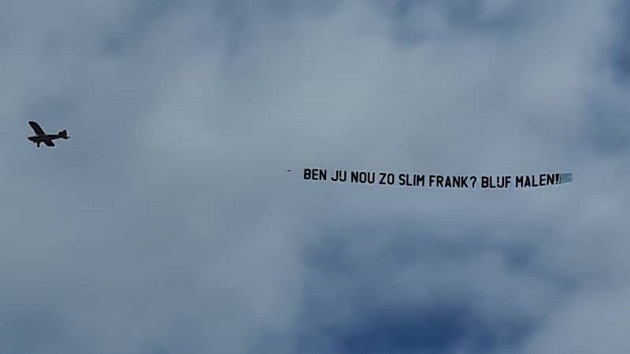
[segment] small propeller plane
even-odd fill
[[[29,136],[27,139],[37,144],[38,149],[42,141],[46,146],[53,147],[56,145],[51,141],[60,138],[65,139],[69,139],[69,137],[66,130],[62,130],[57,134],[46,134],[37,122],[33,121],[28,121],[29,124],[36,134],[35,136]]]

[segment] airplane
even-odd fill
[[[27,139],[37,144],[38,149],[42,141],[46,145],[50,147],[54,147],[55,145],[52,140],[59,139],[59,138],[66,139],[71,138],[67,135],[67,131],[65,130],[60,131],[58,134],[46,134],[36,121],[28,121],[29,124],[36,134],[35,136],[29,136]]]

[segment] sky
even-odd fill
[[[0,1],[0,100],[3,136],[0,164],[0,353],[133,353],[138,354],[197,353],[517,353],[627,353],[630,346],[630,266],[629,211],[630,135],[630,5],[618,0],[390,0],[234,0],[61,0]],[[301,169],[314,168],[468,175],[510,175],[572,171],[573,182],[556,186],[505,190],[392,187],[304,181]],[[37,120],[49,133],[67,129],[69,137],[54,148],[38,148],[26,139],[29,120]]]

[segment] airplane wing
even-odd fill
[[[45,135],[45,133],[38,123],[33,121],[29,121],[28,123],[37,135],[40,136]]]
[[[44,144],[50,147],[56,146],[55,145],[52,140],[44,140],[44,142],[43,140]]]

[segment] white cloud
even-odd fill
[[[57,7],[34,1],[6,6],[0,72],[7,131],[17,135],[4,140],[1,236],[4,246],[0,264],[0,280],[9,291],[0,300],[0,326],[15,335],[0,338],[3,352],[103,352],[134,353],[159,349],[179,352],[342,351],[344,337],[373,325],[367,318],[382,311],[421,311],[442,301],[460,306],[483,325],[469,328],[469,337],[447,336],[453,345],[471,349],[486,337],[502,338],[489,350],[563,352],[577,345],[608,342],[611,353],[625,344],[623,332],[602,330],[624,322],[602,310],[623,305],[624,281],[627,271],[624,211],[628,205],[623,185],[625,150],[610,156],[594,149],[601,141],[581,141],[593,122],[592,105],[606,106],[612,112],[628,112],[624,88],[618,86],[605,59],[614,33],[609,21],[611,1],[533,2],[520,16],[513,1],[487,1],[462,24],[448,15],[454,4],[412,6],[403,25],[369,2],[339,2],[325,12],[299,5],[281,15],[256,2],[234,2],[217,17],[218,3],[105,2],[94,7],[70,0]],[[343,185],[302,181],[300,168],[307,166],[401,172],[471,174],[512,174],[546,172],[575,172],[572,184],[528,190],[451,190]],[[73,139],[61,142],[55,150],[35,149],[21,136],[29,119],[37,119],[49,130],[67,128]],[[20,332],[13,323],[22,317],[44,325],[29,333]],[[58,333],[45,337],[47,321],[60,321]],[[516,335],[501,329],[526,324]],[[608,120],[618,135],[628,130]],[[19,309],[39,308],[33,316]]]

